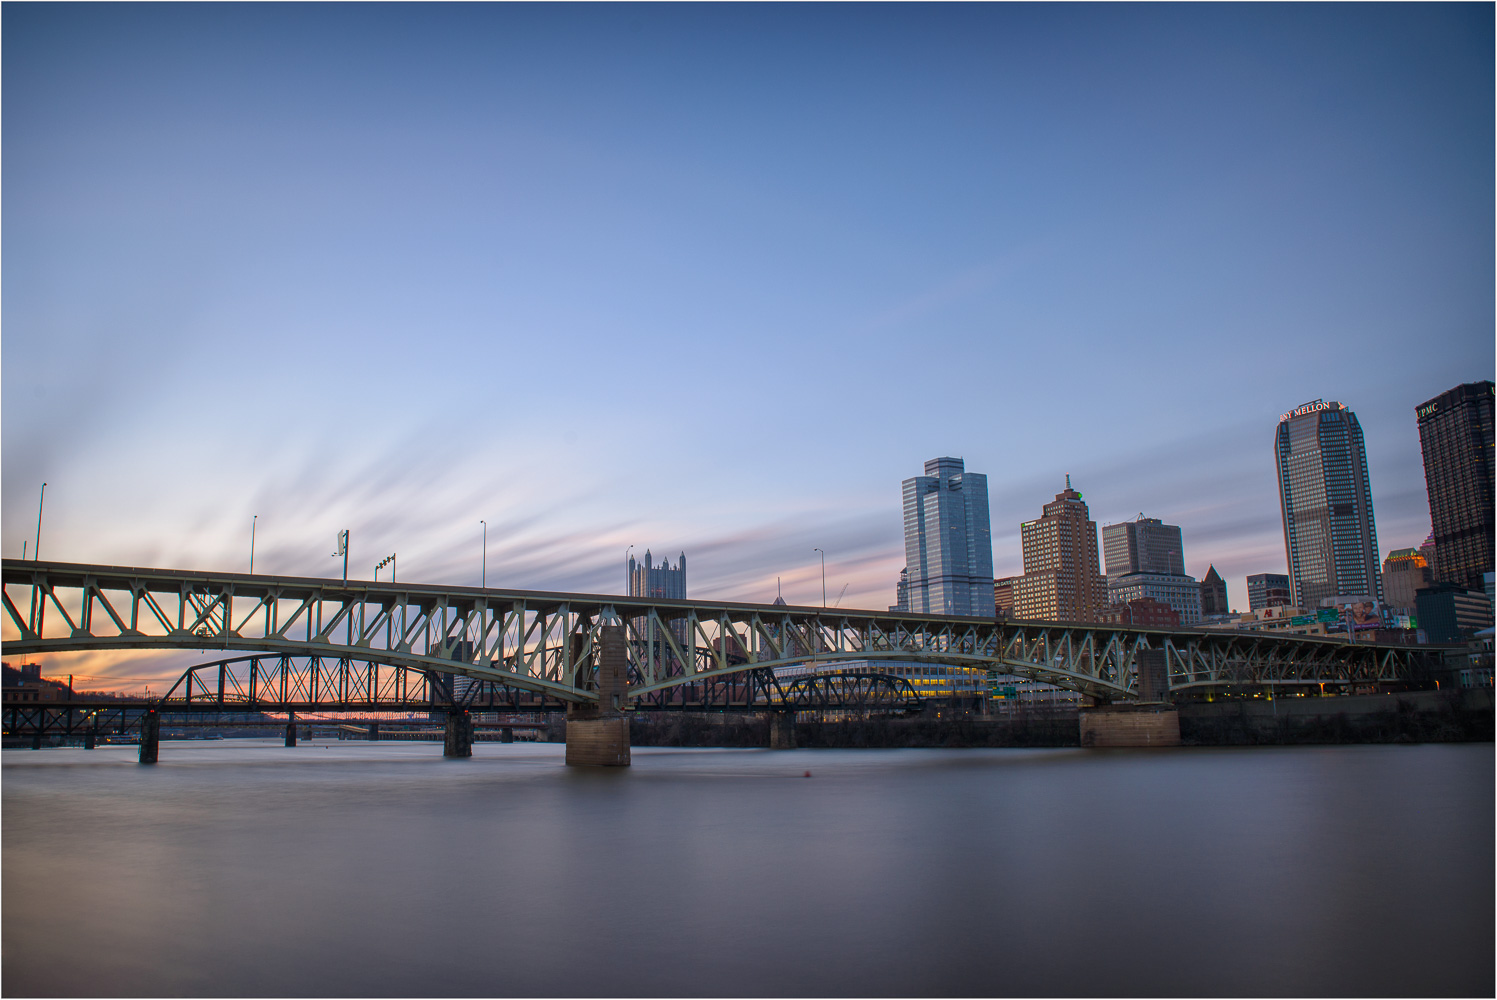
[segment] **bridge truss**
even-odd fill
[[[1363,689],[1404,680],[1417,673],[1428,648],[1347,643],[1344,639],[1182,629],[1171,630],[714,602],[538,592],[4,560],[1,635],[7,655],[107,649],[218,649],[271,654],[307,662],[305,683],[321,691],[380,693],[417,677],[428,686],[434,675],[457,675],[498,688],[561,703],[597,703],[592,652],[600,626],[621,623],[626,631],[630,699],[643,708],[691,704],[706,684],[751,688],[778,666],[803,663],[822,670],[849,664],[857,673],[886,673],[881,663],[910,662],[1019,675],[1109,701],[1135,698],[1140,651],[1165,650],[1170,692],[1211,691],[1225,688],[1326,685]],[[189,702],[199,680],[187,681]]]

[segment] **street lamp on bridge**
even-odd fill
[[[821,560],[821,571],[823,598],[823,607],[825,608],[827,603],[826,596],[825,571],[824,551],[819,548],[812,549],[820,554]]]
[[[483,527],[483,544],[482,555],[481,578],[481,587],[486,589],[486,521],[481,518],[480,523]]]

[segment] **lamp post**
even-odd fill
[[[819,553],[821,558],[821,570],[823,599],[823,607],[826,608],[826,596],[824,551],[819,548],[812,549]]]
[[[486,589],[486,521],[481,518],[480,523],[483,527],[483,546],[481,576],[481,587]]]
[[[40,535],[41,530],[44,499],[46,483],[45,481],[42,485],[39,498],[37,534],[32,556],[33,561],[39,559]]]
[[[347,580],[348,554],[350,531],[345,529],[337,534],[337,548],[332,557],[343,556],[343,581],[346,586]]]
[[[253,574],[254,553],[255,539],[255,532],[257,521],[257,514],[252,517],[252,529],[251,544],[249,566],[249,574]]]
[[[630,595],[632,584],[631,575],[629,571],[629,554],[633,547],[631,543],[626,549],[624,564],[626,575],[626,596]]]

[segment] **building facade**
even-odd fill
[[[1420,551],[1412,547],[1391,551],[1384,561],[1382,571],[1384,591],[1384,602],[1387,607],[1407,613],[1416,609],[1416,592],[1434,583],[1433,569]]]
[[[1208,572],[1200,583],[1201,608],[1203,616],[1228,614],[1230,611],[1226,583],[1215,570],[1213,565],[1208,566]]]
[[[1485,381],[1460,385],[1418,406],[1416,410],[1437,559],[1433,568],[1436,581],[1459,584],[1469,590],[1482,590],[1484,573],[1493,572],[1494,564],[1494,382]]]
[[[1001,618],[1010,618],[1014,617],[1016,605],[1016,594],[1019,575],[995,579],[994,592],[995,616]]]
[[[994,582],[986,475],[966,472],[961,458],[942,457],[925,462],[925,474],[902,481],[906,562],[902,575],[903,599],[894,609],[918,613],[991,617]]]
[[[637,561],[631,556],[628,561],[628,596],[637,597],[675,599],[686,599],[685,564],[684,551],[680,556],[676,567],[671,567],[668,560],[663,560],[657,565],[653,563],[652,554],[647,549],[643,562]]]
[[[1184,568],[1182,534],[1179,526],[1165,524],[1159,519],[1145,517],[1141,512],[1135,520],[1105,525],[1102,530],[1102,541],[1105,572],[1110,580],[1121,575],[1140,572],[1184,576]]]
[[[1179,624],[1194,625],[1202,618],[1199,582],[1184,573],[1183,544],[1180,526],[1164,524],[1160,519],[1145,517],[1141,512],[1135,520],[1106,525],[1102,529],[1104,564],[1108,588],[1108,600],[1113,604],[1124,604],[1140,598],[1148,598],[1168,604],[1179,615]]]
[[[1179,625],[1194,626],[1200,622],[1202,615],[1201,586],[1193,577],[1177,574],[1136,572],[1108,578],[1107,589],[1109,601],[1113,604],[1126,604],[1139,600],[1151,600],[1167,605],[1176,613]]]
[[[1103,623],[1143,628],[1149,627],[1175,628],[1185,624],[1178,612],[1167,603],[1147,596],[1130,600],[1125,603],[1114,603],[1105,610],[1102,616]]]
[[[1315,608],[1325,598],[1346,594],[1368,594],[1380,602],[1383,598],[1373,506],[1362,432],[1354,412],[1339,403],[1315,400],[1279,417],[1275,447],[1292,605]]]
[[[1266,608],[1291,606],[1292,598],[1289,577],[1285,574],[1263,573],[1246,576],[1246,580],[1250,610],[1255,612]]]
[[[1020,525],[1025,573],[1016,582],[1015,618],[1031,620],[1097,622],[1108,603],[1105,578],[1100,571],[1096,524],[1091,519],[1082,494],[1072,489],[1068,475],[1065,490],[1042,508],[1042,517]]]

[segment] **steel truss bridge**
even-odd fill
[[[319,711],[331,706],[420,703],[428,711],[444,692],[466,686],[465,698],[483,711],[496,698],[508,705],[597,705],[593,651],[602,625],[624,625],[628,660],[627,701],[637,708],[688,708],[830,697],[824,685],[773,686],[774,668],[802,663],[814,668],[856,663],[855,674],[872,678],[882,662],[930,664],[1015,675],[1074,690],[1103,702],[1137,699],[1139,653],[1163,649],[1171,696],[1246,688],[1330,687],[1334,690],[1374,689],[1421,675],[1429,648],[1351,643],[1341,638],[1022,621],[716,602],[253,575],[15,560],[2,561],[3,607],[0,630],[7,656],[84,650],[191,649],[271,654],[208,663],[187,671],[172,694],[189,707],[232,696],[297,711]],[[911,690],[869,679],[862,697],[888,701]],[[467,679],[449,688],[442,675]]]

